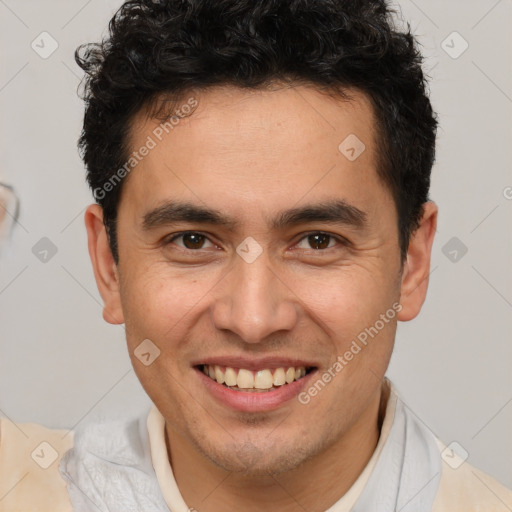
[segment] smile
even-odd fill
[[[269,369],[253,370],[215,365],[204,364],[199,366],[203,373],[216,382],[232,390],[247,392],[266,392],[278,389],[280,387],[285,386],[301,379],[313,370],[313,367],[297,366],[288,366]]]

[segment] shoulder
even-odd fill
[[[512,491],[491,477],[462,459],[436,438],[442,457],[442,472],[438,491],[432,512],[504,512],[512,510]]]
[[[71,512],[72,508],[66,488],[66,484],[59,473],[59,464],[62,457],[73,445],[73,433],[66,430],[50,429],[34,423],[26,423],[17,425],[5,418],[0,418],[0,512],[62,512]]]

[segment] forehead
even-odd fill
[[[124,187],[135,202],[159,204],[170,197],[183,196],[204,202],[216,202],[215,207],[233,205],[242,199],[248,202],[266,199],[269,203],[297,202],[306,194],[310,199],[334,190],[359,195],[362,202],[369,189],[384,189],[376,171],[377,160],[376,127],[371,101],[361,91],[347,90],[350,99],[334,97],[308,86],[283,87],[271,90],[249,90],[226,86],[188,93],[174,103],[172,111],[188,112],[193,104],[193,112],[186,117],[176,117],[165,123],[148,115],[148,111],[140,112],[133,120],[129,145],[131,150],[138,152],[145,146],[151,147],[129,175]]]

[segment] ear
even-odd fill
[[[117,267],[114,261],[108,241],[107,232],[103,222],[103,209],[97,204],[92,204],[86,210],[84,219],[88,237],[88,248],[98,289],[104,302],[103,317],[106,322],[113,324],[120,324],[124,322],[124,318],[122,310],[119,289],[119,277]]]
[[[406,260],[403,267],[401,289],[401,297],[400,302],[402,306],[402,310],[397,315],[398,320],[403,321],[409,321],[416,317],[419,313],[426,297],[430,272],[431,251],[436,230],[437,222],[438,209],[434,202],[428,201],[423,206],[423,214],[419,226],[410,239]]]

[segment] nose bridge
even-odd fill
[[[240,258],[234,263],[234,267],[226,278],[217,298],[213,305],[213,321],[217,329],[226,329],[236,333],[247,343],[257,343],[274,332],[282,330],[291,330],[295,324],[297,319],[296,306],[292,300],[292,294],[277,277],[267,258],[262,255],[254,261],[249,263]]]

